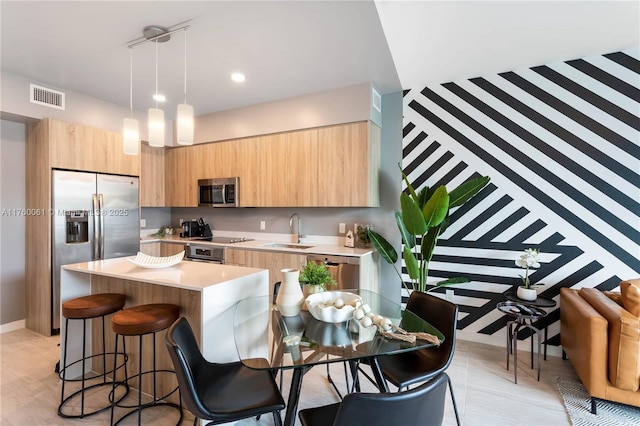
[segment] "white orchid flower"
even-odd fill
[[[529,288],[530,284],[529,275],[529,268],[539,268],[540,264],[538,260],[539,250],[530,248],[525,250],[525,251],[519,258],[515,260],[515,264],[518,266],[526,269],[525,277],[521,277],[526,288]]]

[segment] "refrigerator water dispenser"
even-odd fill
[[[65,211],[66,221],[66,244],[85,243],[89,242],[88,231],[88,210],[71,210]]]

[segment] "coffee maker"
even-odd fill
[[[203,218],[196,219],[198,220],[183,221],[182,228],[183,226],[183,232],[179,235],[184,238],[203,237],[207,238],[212,236],[212,232],[210,227]]]
[[[197,221],[195,220],[192,220],[188,221],[183,221],[182,225],[183,231],[180,235],[181,237],[186,238],[197,237],[199,233],[199,226]]]

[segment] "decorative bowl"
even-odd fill
[[[176,265],[182,261],[185,253],[184,251],[183,251],[175,255],[164,257],[160,257],[152,256],[145,254],[141,252],[138,252],[136,257],[132,259],[126,259],[130,262],[140,267],[144,268],[155,269],[164,268]]]
[[[306,306],[313,317],[318,320],[330,323],[339,323],[347,321],[352,318],[354,310],[362,304],[362,300],[360,296],[350,292],[334,291],[326,291],[309,295],[305,300]],[[332,303],[341,298],[344,304],[342,307],[338,308]]]

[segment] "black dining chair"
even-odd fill
[[[179,387],[186,407],[195,416],[194,425],[201,419],[210,421],[207,425],[219,424],[252,417],[258,417],[262,414],[272,413],[276,425],[282,425],[280,412],[286,405],[269,370],[253,370],[244,366],[241,362],[223,363],[212,363],[204,359],[198,346],[192,329],[186,318],[180,317],[167,331],[165,341],[177,375]]]
[[[391,393],[352,393],[345,396],[342,402],[325,406],[306,409],[299,411],[299,418],[303,426],[324,426],[328,425],[339,426],[365,425],[369,426],[414,425],[433,426],[442,424],[444,415],[444,402],[448,377],[445,372],[440,374],[428,382],[410,390]]]
[[[458,305],[424,292],[412,291],[406,306],[407,309],[429,323],[442,332],[445,338],[443,343],[439,346],[391,355],[379,357],[378,359],[381,370],[385,379],[398,387],[399,391],[408,386],[431,379],[447,369],[452,361],[455,349],[458,312]],[[450,377],[446,376],[456,418],[457,425],[461,425]]]

